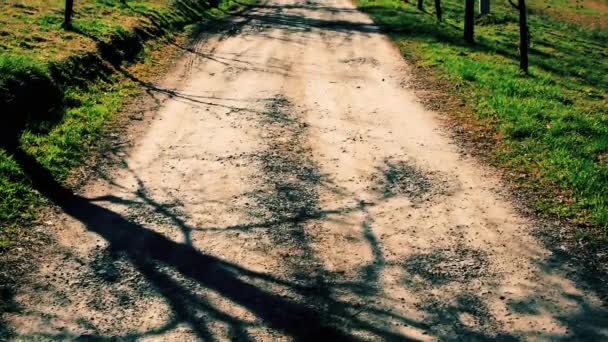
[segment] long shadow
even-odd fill
[[[308,17],[303,15],[276,13],[271,14],[265,13],[252,12],[244,15],[247,18],[271,25],[275,28],[279,28],[291,31],[308,31],[312,28],[319,28],[330,31],[335,31],[347,33],[351,33],[355,32],[362,33],[377,33],[381,32],[376,24],[357,22],[346,20],[327,20]]]
[[[460,36],[459,28],[449,24],[440,25],[420,22],[415,20],[393,22],[389,21],[381,21],[374,23],[369,23],[341,19],[337,20],[312,18],[301,14],[282,13],[279,6],[270,6],[274,9],[272,13],[252,11],[238,15],[248,20],[263,23],[273,28],[294,32],[305,32],[314,29],[320,29],[324,31],[332,31],[349,35],[356,33],[367,34],[385,33],[390,34],[399,34],[436,40],[458,46],[468,50],[492,52],[515,61],[519,58],[514,44],[512,49],[507,46],[485,44],[482,40],[473,45],[463,41]],[[368,6],[363,9],[373,17],[397,16],[404,15],[402,12],[380,6]],[[421,12],[411,11],[405,11],[406,15],[419,16]],[[342,8],[335,8],[335,12],[341,12]],[[330,7],[324,7],[323,11],[333,9]],[[313,11],[317,8],[308,8]]]
[[[361,268],[360,273],[362,280],[359,287],[353,288],[354,292],[368,296],[368,295],[377,293],[379,290],[377,285],[379,280],[380,274],[386,262],[378,240],[372,229],[371,225],[368,221],[364,221],[362,225],[363,234],[363,238],[370,248],[372,252],[372,260],[366,265]]]
[[[118,213],[97,204],[101,201],[130,205],[130,201],[116,197],[89,199],[75,194],[55,181],[49,171],[18,147],[12,146],[13,155],[38,191],[63,209],[65,213],[83,223],[89,231],[96,233],[108,242],[110,251],[118,255],[123,255],[169,304],[175,317],[162,327],[139,334],[124,335],[128,339],[161,333],[183,323],[189,325],[200,339],[215,340],[208,327],[210,323],[195,313],[201,309],[211,318],[225,323],[238,335],[248,340],[246,330],[251,324],[224,313],[174,280],[164,269],[174,271],[203,287],[214,291],[249,310],[270,327],[300,340],[322,339],[335,341],[358,340],[350,331],[367,331],[387,340],[406,341],[402,336],[374,325],[357,317],[357,306],[330,298],[331,294],[318,292],[316,288],[297,284],[250,270],[203,253],[190,245],[188,237],[191,231],[200,228],[189,227],[184,221],[150,198],[141,181],[136,196],[164,216],[171,218],[172,224],[178,227],[186,238],[186,243],[178,243],[149,228],[129,220]],[[363,210],[359,207],[323,211],[316,207],[314,195],[304,191],[301,184],[294,186],[278,179],[272,184],[275,190],[274,199],[288,203],[277,207],[265,205],[277,215],[273,220],[227,228],[233,229],[248,229],[254,227],[286,226],[293,229],[293,234],[301,234],[301,224],[306,220],[324,218],[327,214]],[[372,25],[341,21],[332,22],[293,15],[251,13],[248,18],[296,31],[306,30],[312,27],[343,32],[378,33],[379,29]],[[380,268],[385,262],[377,239],[373,233],[368,222],[363,225],[363,237],[370,246],[374,257],[374,265],[364,269],[364,283],[337,283],[337,287],[369,289],[370,284],[378,280]],[[472,311],[469,297],[457,298],[455,305],[438,307],[429,302],[425,309],[431,316],[430,324],[458,324],[455,313]],[[193,102],[239,110],[252,110],[245,108],[223,105],[200,99],[204,97],[161,88],[142,81],[131,75],[118,65],[117,69],[127,77],[152,91]],[[320,311],[317,307],[284,298],[261,286],[252,284],[259,281],[285,286],[317,302],[333,307],[329,312]],[[395,319],[404,324],[427,330],[430,325],[369,306],[365,311],[378,317]],[[264,166],[269,174],[275,176],[294,176],[304,181],[315,180],[316,174],[304,168],[302,173],[293,174],[269,162]],[[604,323],[602,319],[592,319],[582,333],[593,338],[598,325]],[[520,310],[542,310],[522,302]],[[300,203],[289,203],[294,194],[304,198]],[[334,318],[344,323],[350,330],[333,325]],[[582,317],[563,317],[563,321],[569,324]],[[582,311],[600,314],[602,312],[588,307]],[[271,151],[267,158],[276,158],[277,151]],[[284,117],[288,129],[294,124]],[[475,334],[474,338],[484,339],[489,337]],[[290,160],[282,159],[282,163],[291,164]],[[216,227],[222,231],[228,227]],[[101,336],[92,336],[99,339],[106,339]]]
[[[52,174],[14,143],[8,148],[36,190],[62,208],[64,212],[82,223],[91,232],[95,233],[108,242],[108,249],[112,254],[124,257],[168,303],[174,317],[163,326],[140,334],[128,334],[124,338],[133,338],[162,333],[181,323],[186,323],[199,338],[206,340],[214,340],[208,321],[197,313],[202,311],[213,320],[225,323],[232,332],[247,340],[246,329],[250,324],[222,312],[169,276],[165,270],[175,272],[249,310],[267,326],[290,336],[297,340],[328,339],[336,341],[359,339],[335,324],[336,319],[351,329],[367,331],[388,340],[408,340],[404,337],[357,318],[352,312],[356,307],[351,304],[332,299],[331,293],[319,290],[319,285],[304,286],[248,270],[236,265],[202,253],[189,243],[190,228],[184,221],[150,198],[140,181],[135,194],[142,202],[161,214],[171,219],[172,225],[177,226],[185,237],[186,243],[178,243],[142,225],[129,220],[119,214],[95,203],[102,200],[131,206],[131,201],[111,196],[89,199],[77,195],[54,180]],[[277,200],[288,205],[276,207],[270,203],[268,208],[282,216],[296,215],[294,220],[285,220],[276,224],[293,228],[294,234],[301,235],[301,222],[317,214],[311,194],[278,181],[274,186],[277,192]],[[318,178],[306,168],[302,170],[297,164],[285,169],[280,163],[276,164],[270,159],[279,152],[271,150],[267,160],[267,172],[288,178],[292,176],[290,169],[296,168],[304,173],[293,174],[304,182]],[[312,300],[304,304],[287,299],[252,283],[261,281],[286,287]],[[397,316],[376,308],[365,308],[379,317],[391,317],[412,326],[426,327],[417,321]],[[289,198],[295,189],[303,199],[293,207]],[[270,114],[270,120],[280,120],[282,113],[278,111]],[[297,121],[283,120],[287,128],[300,125]],[[50,339],[60,339],[70,337],[62,333],[54,336],[46,335]],[[104,336],[91,335],[80,337],[104,340]],[[319,310],[322,306],[330,307],[331,311]],[[309,258],[312,252],[306,250],[304,256]],[[282,160],[289,164],[291,160]]]
[[[333,14],[342,13],[358,13],[358,10],[353,8],[340,7],[326,6],[321,6],[317,4],[283,4],[279,5],[262,3],[260,4],[256,4],[246,5],[252,8],[272,9],[278,11],[282,11],[286,9],[300,9],[318,11],[324,11],[329,12]]]
[[[319,285],[304,286],[247,270],[239,266],[202,253],[187,242],[191,230],[185,222],[149,198],[141,182],[139,188],[135,193],[138,198],[163,215],[171,218],[172,223],[180,229],[186,238],[186,243],[178,243],[154,231],[127,219],[112,210],[97,205],[98,200],[130,205],[129,201],[114,197],[106,197],[90,199],[77,195],[54,180],[51,173],[30,156],[17,147],[13,155],[35,188],[44,196],[62,208],[65,213],[83,223],[88,230],[97,234],[108,242],[108,249],[112,254],[124,256],[130,263],[167,302],[175,317],[163,327],[144,334],[161,333],[180,323],[186,323],[200,339],[214,340],[208,328],[209,323],[196,312],[203,311],[214,320],[223,322],[245,339],[248,324],[221,312],[203,299],[193,294],[162,270],[166,268],[194,281],[197,285],[215,291],[224,297],[254,313],[265,325],[299,340],[308,340],[319,338],[342,341],[359,339],[334,324],[336,319],[351,329],[368,331],[389,340],[407,340],[401,336],[355,317],[352,313],[354,306],[331,298],[331,293],[319,290]],[[300,224],[309,216],[314,216],[316,212],[310,205],[308,195],[300,193],[303,197],[302,208],[290,206],[274,208],[271,203],[269,208],[282,215],[292,213],[296,214],[296,219],[277,222],[279,226],[293,227],[295,236],[300,235]],[[284,286],[312,300],[306,304],[291,301],[253,284],[256,280]],[[276,183],[278,200],[285,204],[283,196],[292,196],[294,188],[290,190],[286,184]],[[426,327],[420,322],[392,315],[410,326]],[[286,177],[291,174],[279,164],[268,165],[271,173],[273,168],[279,167],[277,175],[287,172]],[[389,312],[370,308],[377,316],[392,316]],[[308,180],[311,176],[308,171],[296,176]],[[321,306],[325,304],[332,309],[319,311]],[[312,252],[308,251],[303,255],[309,258]],[[54,339],[62,336],[46,336]],[[283,194],[281,188],[289,191]],[[94,338],[105,339],[102,335]]]
[[[419,18],[421,13],[413,10],[392,8],[381,6],[371,5],[360,8],[371,16],[384,33],[396,34],[417,39],[426,39],[445,43],[463,48],[463,50],[480,51],[498,55],[513,60],[515,65],[519,59],[517,48],[517,37],[515,33],[502,33],[498,32],[497,34],[508,38],[508,42],[498,41],[482,35],[474,45],[467,44],[461,39],[462,32],[461,28],[448,24],[438,24],[433,21]],[[543,56],[541,51],[533,46],[530,51],[531,65],[561,77],[571,77],[587,85],[595,87],[600,86],[606,87],[608,80],[602,73],[579,73],[570,68],[563,66],[572,65],[582,65],[585,69],[594,70],[600,65],[598,61],[605,60],[601,52],[603,46],[596,46],[591,40],[579,41],[578,47],[592,44],[588,53],[598,56],[595,58],[580,58],[580,51],[571,49],[564,41],[571,42],[570,37],[566,35],[560,36],[555,39],[550,37],[554,28],[543,26],[532,17],[532,42],[553,47],[559,52],[563,52],[561,56]],[[460,21],[462,16],[455,16],[453,20]],[[460,9],[454,13],[460,13]],[[357,30],[356,26],[351,28]],[[605,69],[605,65],[600,66]]]
[[[159,265],[164,265],[195,281],[206,288],[214,290],[231,300],[252,311],[269,326],[299,339],[309,339],[322,336],[338,341],[354,340],[349,334],[326,324],[314,309],[285,299],[246,282],[239,277],[243,270],[238,266],[204,254],[189,245],[175,242],[158,233],[130,221],[110,210],[95,204],[89,200],[73,193],[55,181],[52,175],[27,154],[17,151],[14,156],[36,188],[46,197],[62,208],[64,212],[83,223],[89,231],[96,233],[108,241],[111,252],[126,255],[139,272],[164,295],[183,321],[194,327],[200,327],[196,332],[201,338],[210,338],[204,323],[194,318],[188,311],[189,303],[174,293],[180,293],[179,285],[175,284],[155,269]],[[231,323],[238,326],[238,322]]]

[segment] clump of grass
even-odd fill
[[[30,187],[18,165],[4,150],[0,149],[0,199],[0,222],[4,227],[12,223],[28,221],[33,218],[35,206],[41,203],[41,198]]]
[[[77,87],[68,88],[65,92],[66,102],[71,104],[64,109],[62,120],[58,123],[45,130],[26,129],[21,136],[21,144],[28,153],[36,158],[38,162],[53,174],[59,180],[63,180],[72,168],[80,164],[82,159],[90,149],[114,113],[128,96],[134,93],[136,85],[131,81],[119,77],[115,76],[107,81],[98,81],[92,84],[84,91]],[[118,80],[121,84],[117,85]]]
[[[462,43],[463,4],[455,0],[444,0],[445,23],[439,25],[431,14],[422,14],[413,7],[398,0],[358,0],[358,6],[389,32],[406,56],[420,65],[433,68],[443,78],[460,85],[458,94],[474,109],[475,120],[482,126],[491,127],[497,138],[496,162],[512,171],[521,184],[539,195],[537,208],[567,218],[586,226],[604,227],[600,235],[608,233],[608,120],[608,45],[603,43],[593,28],[559,20],[549,16],[531,15],[530,22],[532,44],[530,55],[531,75],[527,77],[518,74],[517,54],[518,32],[517,23],[509,19],[513,10],[507,6],[493,5],[494,18],[476,27],[477,43],[474,47]]]

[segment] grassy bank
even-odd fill
[[[76,2],[73,31],[61,30],[61,1],[24,1],[8,0],[0,5],[0,89],[0,105],[3,124],[0,130],[0,249],[9,246],[14,228],[31,222],[44,199],[33,189],[20,166],[12,156],[15,144],[32,156],[59,181],[64,181],[72,169],[83,162],[122,105],[141,91],[141,83],[160,71],[167,58],[166,53],[176,53],[176,48],[172,45],[175,35],[188,29],[188,25],[210,22],[224,17],[239,6],[236,1],[224,0],[214,9],[205,2],[186,0],[182,1],[154,0],[127,1],[128,6],[120,5],[119,1],[98,1]]]
[[[600,30],[604,30],[608,29],[608,0],[533,0],[528,2],[530,10],[533,15],[548,15],[559,20],[585,26],[592,29]]]
[[[471,47],[462,41],[463,1],[443,0],[445,22],[437,23],[433,14],[417,11],[414,4],[407,4],[400,0],[357,0],[359,8],[367,13],[393,37],[406,58],[435,75],[436,79],[448,85],[444,89],[463,99],[473,110],[460,119],[473,124],[495,147],[495,160],[498,165],[507,168],[520,185],[537,196],[536,208],[577,223],[579,235],[605,240],[608,229],[608,123],[608,31],[596,29],[608,22],[608,13],[586,8],[579,12],[570,6],[571,2],[552,0],[550,9],[545,1],[532,1],[530,23],[532,42],[530,54],[531,76],[523,76],[518,73],[518,34],[517,13],[506,2],[493,2],[493,14],[480,20],[476,26],[477,44]],[[428,11],[434,10],[431,1],[426,1]],[[567,18],[577,18],[575,23]]]

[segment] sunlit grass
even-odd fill
[[[29,55],[36,59],[49,60],[57,60],[80,52],[94,50],[95,42],[90,38],[62,29],[64,0],[5,0],[0,2],[0,54]],[[119,28],[129,30],[145,18],[132,9],[161,10],[167,6],[170,0],[162,0],[128,1],[130,8],[120,4],[120,1],[113,1],[93,0],[91,1],[75,1],[74,25],[82,29],[91,32],[95,32],[98,37],[110,35]]]
[[[540,195],[537,205],[538,209],[572,219],[582,225],[590,224],[601,227],[608,227],[608,74],[608,33],[555,19],[548,15],[530,15],[532,42],[530,55],[531,75],[526,77],[518,73],[518,29],[516,13],[511,7],[493,4],[493,15],[480,21],[476,28],[477,43],[474,47],[462,42],[463,8],[462,1],[444,0],[445,23],[437,23],[432,13],[420,13],[415,7],[398,0],[357,0],[358,5],[388,32],[399,45],[404,55],[424,67],[431,68],[438,76],[460,86],[457,94],[467,101],[474,110],[474,118],[482,125],[492,127],[493,135],[497,137],[496,162],[512,171],[525,187]]]

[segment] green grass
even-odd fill
[[[31,57],[38,60],[49,61],[58,60],[78,53],[95,50],[95,41],[77,33],[59,29],[63,20],[64,0],[5,0],[0,2],[0,53]],[[140,12],[151,12],[156,11],[165,12],[169,11],[169,0],[128,0],[129,7],[122,5],[117,1],[91,0],[92,1],[75,1],[75,7],[74,24],[76,28],[92,34],[97,38],[109,37],[119,29],[128,30],[141,24],[142,17]]]
[[[445,21],[438,24],[432,13],[421,13],[412,5],[399,0],[357,0],[358,6],[387,31],[400,47],[403,54],[418,65],[429,69],[436,77],[454,85],[455,92],[471,106],[473,118],[480,126],[489,127],[496,140],[495,159],[497,164],[510,170],[520,184],[538,195],[537,207],[542,210],[579,223],[581,235],[593,230],[596,237],[605,236],[608,230],[608,114],[608,32],[595,29],[593,25],[585,25],[546,15],[540,15],[539,8],[529,18],[532,38],[530,57],[530,76],[523,76],[518,71],[518,36],[517,13],[507,4],[493,3],[493,14],[476,25],[477,44],[471,47],[462,41],[463,1],[443,0]],[[541,1],[532,1],[533,8],[537,8]],[[433,6],[427,0],[427,10],[432,10]]]
[[[535,0],[530,2],[529,6],[532,13],[536,15],[548,15],[559,20],[571,22],[591,28],[601,30],[608,29],[608,0]]]
[[[61,1],[11,1],[0,4],[2,8],[14,4],[29,4],[15,7],[34,13],[37,19],[30,33],[18,26],[0,26],[2,32],[17,32],[28,37],[39,35],[41,45],[27,51],[13,41],[14,35],[0,34],[0,70],[0,114],[4,123],[0,129],[0,141],[4,142],[15,134],[22,149],[31,155],[59,181],[66,181],[72,170],[83,162],[96,147],[106,128],[117,119],[115,115],[129,99],[141,92],[139,84],[118,72],[118,68],[144,80],[158,71],[167,53],[178,49],[167,43],[175,34],[189,30],[185,25],[220,19],[240,6],[236,1],[225,0],[216,8],[210,8],[200,1],[180,1],[173,8],[164,0],[151,0],[129,1],[130,10],[116,5],[117,1],[75,2],[87,6],[90,10],[81,9],[74,21],[75,32],[66,32],[60,28],[61,21],[51,7]],[[31,187],[28,180],[9,151],[0,147],[0,250],[11,245],[10,232],[33,221],[40,207],[46,200]],[[23,16],[16,11],[0,12],[0,21],[22,20]],[[113,15],[128,10],[131,15],[118,20]],[[45,11],[31,9],[38,3]],[[102,17],[105,12],[110,18]]]
[[[120,0],[96,0],[74,1],[73,31],[61,29],[65,0],[1,0],[0,5],[0,54],[26,57],[45,62],[57,61],[77,54],[95,51],[99,40],[106,40],[121,32],[144,27],[153,32],[158,27],[167,32],[182,28],[184,24],[206,15],[216,15],[239,6],[238,2],[231,0],[222,1],[217,9],[208,11],[208,1],[194,0],[127,0],[127,6],[123,5]]]

